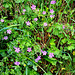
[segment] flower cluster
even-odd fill
[[[13,48],[15,49],[15,52],[19,53],[20,52],[20,48],[14,46]],[[19,65],[20,63],[21,62],[16,62],[18,61],[14,62],[15,65]],[[27,50],[28,52],[32,51],[31,48],[28,48]],[[38,57],[38,59],[39,59],[39,58]]]
[[[11,30],[10,29],[6,31],[8,32],[6,33],[11,34]],[[8,36],[4,36],[4,38],[2,40],[4,39],[5,40],[9,39],[8,38]]]
[[[53,18],[54,18],[55,15],[53,15],[54,11],[53,9],[50,9],[50,13],[51,13],[50,17]],[[51,4],[55,4],[57,2],[55,1],[51,1]]]
[[[19,53],[20,49],[20,48],[14,46],[13,48],[15,49],[15,52]],[[16,62],[18,61],[14,62],[15,65],[20,65],[20,62]]]
[[[53,15],[54,11],[53,9],[50,9],[50,13],[51,13],[50,17],[53,18],[54,18],[55,15],[54,14]],[[20,48],[16,47],[14,47],[15,51],[15,52],[19,53],[20,52]],[[41,58],[41,56],[38,56],[35,60],[35,62],[38,62]],[[36,8],[37,7],[33,4],[31,7],[32,10],[35,10]],[[31,48],[27,48],[27,52],[31,52],[33,50]],[[47,52],[42,50],[41,51],[44,56],[45,54],[46,56]],[[49,55],[50,58],[54,57],[54,55],[55,54],[51,53]],[[15,65],[19,65],[20,63],[21,62],[16,62],[18,61],[14,62]],[[26,25],[30,26],[30,22],[28,21],[27,20]],[[55,4],[57,2],[55,1],[51,1],[51,4]],[[10,34],[11,34],[11,30],[7,30],[7,33]],[[23,9],[23,14],[25,14],[26,9]],[[47,26],[47,23],[45,21],[43,25],[46,26]],[[45,15],[46,13],[46,11],[43,11],[42,14]],[[34,18],[34,21],[37,21],[38,19],[39,18]],[[2,22],[4,22],[3,19]],[[4,38],[7,39],[7,38],[8,37]],[[63,28],[64,30],[64,25]],[[38,11],[39,11],[39,10],[38,9]]]
[[[50,17],[53,18],[54,18],[55,15],[53,15],[54,11],[53,9],[50,9],[50,13],[51,13]],[[35,10],[36,8],[37,7],[33,4],[31,7],[32,10]],[[30,26],[30,22],[28,21],[27,20],[26,25]],[[55,4],[57,2],[55,1],[51,1],[51,4]],[[46,13],[46,11],[43,11],[42,14],[45,15]],[[34,21],[37,21],[38,19],[39,18],[34,18]],[[47,26],[47,23],[44,23],[44,26]],[[27,10],[23,9],[24,12]]]
[[[8,32],[6,33],[11,34],[11,30],[10,29],[6,31]],[[8,38],[8,36],[3,36],[5,37],[1,40],[5,39],[6,41]],[[4,19],[1,19],[0,21],[3,22],[4,22]]]

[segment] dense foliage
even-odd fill
[[[68,73],[70,74],[74,74],[75,72],[75,65],[74,67],[75,59],[74,57],[75,53],[75,31],[75,24],[74,15],[75,10],[74,6],[75,1],[73,0],[34,0],[0,0],[0,75],[56,75],[60,74],[64,75]]]

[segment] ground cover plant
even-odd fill
[[[0,75],[74,75],[75,73],[75,34],[75,17],[75,1],[73,0],[0,0]]]

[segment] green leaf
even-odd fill
[[[8,3],[5,3],[3,6],[6,8],[12,7],[12,4]]]
[[[27,46],[27,47],[31,45],[28,41],[25,45]]]
[[[70,45],[72,46],[68,46],[67,49],[70,50],[74,49],[74,46]]]
[[[26,75],[28,75],[28,67],[26,65]]]
[[[59,35],[59,33],[60,31],[56,29],[53,29],[53,34],[55,35]]]
[[[14,69],[11,69],[10,74],[15,74],[15,73]]]
[[[47,32],[51,32],[52,30],[52,28],[50,26],[47,30]]]
[[[14,0],[16,4],[17,3],[21,3],[25,1],[23,0]]]
[[[37,40],[41,40],[41,38],[39,37],[37,37]]]
[[[61,40],[62,43],[66,43],[67,41],[67,39],[65,38]]]
[[[0,62],[0,66],[3,66],[3,62]]]
[[[30,61],[28,61],[27,65],[32,65],[34,64]]]
[[[37,71],[37,67],[34,65],[33,64],[33,68],[36,72]]]
[[[50,41],[50,42],[54,42],[56,40],[52,38]]]
[[[51,44],[49,45],[55,45],[54,41],[56,40],[52,38],[49,43]]]
[[[23,49],[24,47],[24,45],[19,45],[19,48]]]
[[[42,51],[41,50],[40,45],[34,45],[34,49],[35,53]]]
[[[56,25],[56,29],[57,27],[60,31],[62,29],[62,25],[58,24],[60,25]]]
[[[57,61],[61,64],[64,62],[61,61]]]
[[[50,58],[43,58],[46,60],[51,63],[53,64],[51,65],[56,65],[57,61],[56,59],[52,58],[48,59]]]
[[[31,8],[27,5],[24,7],[26,7],[26,11],[27,13],[26,14],[30,15],[32,12]]]
[[[55,43],[53,42],[51,42],[50,45],[55,45]]]
[[[19,26],[23,27],[22,26],[24,23],[24,17],[22,16],[20,16],[17,18],[19,23],[21,24],[23,24]]]
[[[45,75],[52,75],[52,73],[50,72],[46,73],[43,74]]]
[[[7,55],[5,54],[7,53],[3,52],[1,53],[2,57],[5,57]]]
[[[67,44],[75,43],[75,40],[71,39],[69,39]]]
[[[6,49],[4,50],[1,49],[0,52],[8,51]]]
[[[73,58],[73,62],[75,62],[75,58]]]
[[[63,56],[62,54],[62,58],[64,58],[66,60],[70,58],[64,54]]]
[[[62,31],[66,37],[68,37],[66,33],[63,31]]]

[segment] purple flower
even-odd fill
[[[43,10],[42,14],[46,14],[45,10],[44,12]]]
[[[45,51],[42,52],[44,56],[45,55],[48,53]]]
[[[24,15],[26,13],[21,13]]]
[[[27,11],[25,10],[27,9],[23,9],[23,12]]]
[[[51,1],[51,4],[55,4],[57,2],[55,1]]]
[[[37,21],[38,19],[39,18],[34,18],[34,21]]]
[[[44,23],[44,26],[47,26],[47,23]]]
[[[1,19],[1,22],[4,22],[4,19]]]
[[[45,50],[44,52],[41,48],[41,53],[42,51],[43,55],[46,55],[47,53]]]
[[[55,15],[50,15],[51,18],[54,18]]]
[[[38,56],[35,60],[35,62],[38,62],[41,58],[41,56]]]
[[[39,11],[39,9],[36,10]]]
[[[31,48],[28,48],[27,50],[28,52],[32,51]]]
[[[11,30],[10,29],[6,31],[8,32],[6,33],[11,34]]]
[[[33,5],[31,6],[32,10],[35,10],[37,8],[35,7],[37,6]]]
[[[30,22],[28,22],[30,21],[26,22],[26,25],[30,26]]]
[[[41,56],[38,56],[37,59],[40,60],[41,58]]]
[[[38,59],[36,57],[35,62],[38,62]]]
[[[7,40],[8,38],[8,36],[4,36],[4,39]]]
[[[52,9],[50,9],[50,13],[53,13],[55,11]]]
[[[41,51],[42,52],[43,52],[42,48]]]
[[[13,46],[14,49],[17,47]]]
[[[66,26],[63,26],[63,30],[65,27]]]
[[[20,65],[20,62],[16,62],[18,61],[14,62],[15,65]]]
[[[19,53],[20,52],[20,48],[16,47],[14,48],[15,50],[15,52]]]
[[[50,58],[54,57],[54,55],[55,54],[51,53],[49,55]]]

